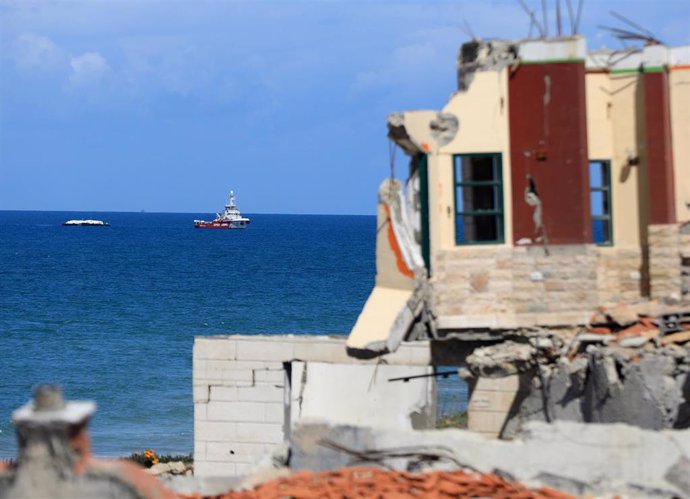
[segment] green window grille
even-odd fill
[[[611,174],[610,161],[606,160],[591,160],[589,164],[590,192],[590,200],[592,227],[592,239],[594,243],[601,245],[609,245],[613,244],[613,238],[611,192]]]
[[[487,153],[485,154],[463,154],[454,156],[455,212],[455,237],[457,245],[500,243],[504,242],[504,221],[501,153]]]

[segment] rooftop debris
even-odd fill
[[[501,432],[502,438],[513,438],[528,421],[566,420],[570,421],[610,423],[621,422],[649,429],[690,428],[690,313],[679,305],[671,307],[658,302],[645,302],[636,304],[602,307],[594,314],[588,327],[565,334],[544,330],[522,332],[523,337],[513,336],[511,340],[477,349],[467,358],[468,368],[461,371],[461,376],[471,382],[478,376],[496,378],[514,375],[523,376],[527,394],[517,402]]]
[[[275,499],[288,497],[296,499],[363,497],[382,497],[417,498],[427,497],[442,498],[475,497],[499,499],[570,499],[574,496],[546,487],[533,490],[493,473],[476,473],[459,470],[418,473],[391,471],[367,467],[352,467],[329,471],[316,472],[308,471],[299,471],[288,476],[260,484],[251,490],[230,492],[215,496],[205,496],[203,499]],[[181,496],[186,499],[202,499],[200,494]]]

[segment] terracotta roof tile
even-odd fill
[[[287,477],[273,480],[259,485],[248,491],[233,491],[217,496],[211,496],[204,499],[273,499],[292,498],[296,499],[329,498],[340,499],[361,497],[393,499],[436,498],[549,499],[573,499],[573,496],[548,488],[532,490],[518,483],[508,481],[495,474],[482,474],[459,470],[450,472],[407,473],[371,468],[356,467],[316,473],[308,471],[297,472]],[[198,499],[198,496],[180,496],[186,499]]]

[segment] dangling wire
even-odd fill
[[[389,151],[390,173],[390,177],[392,181],[395,176],[395,162],[396,156],[397,146],[393,140],[389,138]]]
[[[396,158],[397,146],[393,140],[389,138],[389,151],[390,173],[389,190],[389,194],[392,198],[393,192],[393,183],[395,176],[395,162]]]

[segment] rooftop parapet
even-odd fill
[[[675,47],[669,47],[665,45],[657,44],[638,48],[632,47],[625,50],[619,50],[601,49],[588,53],[586,59],[586,66],[588,71],[602,70],[617,73],[642,72],[653,72],[665,68],[683,67],[690,65],[690,45]]]
[[[497,71],[506,67],[522,63],[543,63],[577,61],[584,60],[586,55],[586,40],[580,36],[533,39],[526,39],[514,41],[494,40],[474,40],[464,43],[459,50],[457,62],[458,74],[458,87],[460,91],[467,90],[472,80],[472,75],[478,71]]]

